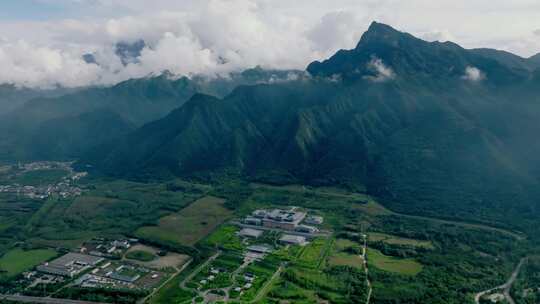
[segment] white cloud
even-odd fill
[[[462,77],[462,79],[473,82],[478,82],[483,80],[487,77],[486,76],[481,70],[475,67],[469,66],[467,66],[464,74]]]
[[[533,34],[537,36],[540,36],[540,29],[538,29],[534,31]]]
[[[396,75],[392,68],[384,64],[384,63],[380,58],[374,57],[373,57],[370,62],[367,63],[367,68],[375,73],[375,76],[365,76],[365,78],[371,81],[376,82],[383,82],[388,81],[394,79]]]
[[[447,30],[434,30],[424,33],[420,34],[420,38],[421,38],[427,41],[437,41],[442,42],[453,41],[457,41],[456,37]]]
[[[260,65],[264,67],[304,69],[311,61],[324,59],[339,49],[353,48],[371,21],[376,20],[431,41],[451,40],[467,47],[495,47],[527,56],[540,52],[540,40],[536,29],[540,29],[540,3],[536,0],[480,0],[476,1],[456,0],[427,1],[423,0],[399,1],[395,0],[181,0],[35,0],[65,8],[69,19],[51,19],[43,21],[16,20],[0,21],[0,51],[2,63],[0,81],[40,87],[55,85],[74,86],[94,84],[111,84],[133,77],[140,77],[167,69],[179,74],[205,73],[211,75]],[[123,66],[114,51],[114,44],[120,41],[132,42],[142,38],[148,45],[137,62]],[[99,65],[87,64],[79,59],[85,53],[93,53]],[[455,22],[455,20],[475,20],[474,23]]]

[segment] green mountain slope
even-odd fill
[[[537,121],[540,113],[539,86],[532,67],[511,56],[492,51],[466,50],[453,43],[429,43],[375,22],[354,50],[342,51],[324,62],[313,62],[307,69],[314,79],[275,84],[240,87],[222,100],[204,95],[196,95],[187,103],[164,118],[146,125],[114,144],[102,146],[85,157],[82,163],[90,163],[107,174],[137,177],[180,175],[190,175],[223,169],[232,169],[252,179],[270,182],[297,182],[317,184],[342,184],[357,188],[366,187],[368,191],[382,198],[390,206],[400,211],[458,218],[511,226],[527,226],[540,216],[537,205],[540,145],[533,143],[540,126]],[[478,69],[483,77],[472,78],[466,74],[470,68]]]
[[[172,110],[180,106],[197,92],[205,92],[218,96],[223,96],[231,92],[236,86],[264,82],[281,81],[292,75],[302,76],[300,71],[277,71],[255,68],[238,73],[233,73],[227,77],[210,78],[199,76],[189,79],[185,77],[175,78],[166,72],[160,76],[129,80],[111,87],[83,89],[73,93],[57,97],[35,93],[31,90],[4,90],[0,86],[0,102],[4,99],[14,100],[0,117],[0,159],[9,160],[32,159],[65,159],[77,158],[85,151],[110,139],[112,135],[119,136],[130,128],[134,128],[163,117]],[[55,140],[45,147],[36,143],[44,143],[53,136]],[[111,126],[110,132],[102,133],[104,126]],[[89,120],[76,121],[76,117],[93,118]],[[104,113],[103,117],[98,117],[100,113]],[[69,134],[64,130],[69,130]],[[86,139],[90,136],[91,140]]]

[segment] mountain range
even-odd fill
[[[540,214],[537,199],[540,193],[540,143],[537,139],[540,129],[540,57],[523,58],[506,52],[488,49],[465,49],[452,42],[427,42],[383,24],[374,22],[353,50],[340,50],[328,60],[310,63],[305,72],[295,71],[272,72],[277,78],[268,78],[269,72],[257,69],[238,74],[227,81],[205,82],[187,78],[173,79],[167,75],[127,81],[111,88],[93,88],[56,98],[34,99],[7,115],[0,129],[9,131],[0,138],[5,158],[77,158],[80,165],[110,176],[144,179],[177,176],[203,176],[212,172],[228,172],[250,180],[281,184],[288,183],[341,186],[373,194],[391,208],[403,212],[469,220],[518,229],[534,229]]]

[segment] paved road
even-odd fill
[[[512,304],[516,303],[510,295],[510,290],[518,275],[523,264],[526,260],[526,258],[522,258],[516,267],[509,279],[503,284],[484,291],[480,292],[475,295],[475,303],[478,304],[480,303],[480,298],[484,295],[489,294],[497,290],[502,290],[504,296],[508,303]]]
[[[105,304],[107,303],[94,302],[84,301],[80,301],[64,299],[41,297],[18,296],[16,295],[1,295],[0,300],[4,300],[13,301],[21,303],[25,303],[46,304]]]

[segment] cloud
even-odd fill
[[[450,31],[446,30],[434,30],[424,33],[420,34],[420,38],[421,38],[427,41],[438,41],[440,42],[455,41],[457,40],[455,36],[450,33]]]
[[[502,0],[455,1],[339,0],[181,0],[34,0],[62,12],[48,18],[0,19],[0,56],[1,60],[0,83],[8,82],[31,87],[109,85],[126,79],[159,73],[165,70],[184,75],[203,73],[210,76],[257,66],[280,69],[304,69],[311,61],[325,59],[339,49],[352,49],[372,20],[387,23],[403,31],[410,32],[430,41],[454,41],[466,47],[492,47],[512,51],[527,57],[540,51],[540,39],[530,30],[540,28],[540,3],[535,0],[506,1]],[[123,63],[115,50],[118,43],[133,43],[141,39],[146,43],[138,57]],[[30,16],[23,8],[20,12],[5,12],[12,15]],[[92,54],[95,61],[86,62],[81,58],[86,54]],[[458,19],[476,21],[466,24],[454,21]],[[382,71],[377,74],[384,79],[390,79]],[[498,31],[493,31],[493,25],[497,25]],[[524,21],[516,24],[516,18]]]
[[[396,75],[392,68],[384,64],[381,58],[373,57],[370,62],[367,63],[367,69],[375,73],[375,76],[365,76],[364,78],[374,82],[383,82],[388,81],[394,79]]]
[[[540,36],[540,29],[536,29],[538,30],[533,31],[533,34],[537,36]]]
[[[331,12],[322,16],[321,20],[312,29],[307,32],[307,37],[313,44],[314,49],[319,52],[325,57],[338,50],[348,46],[351,47],[355,45],[359,40],[364,30],[363,21],[356,15],[350,12],[339,11],[335,12]]]
[[[3,43],[0,47],[0,83],[11,83],[19,86],[38,87],[48,88],[60,85],[71,87],[83,86],[96,81],[99,74],[99,67],[94,64],[88,64],[79,57],[67,52],[45,47],[38,47],[27,43],[23,41],[19,41],[15,43]]]
[[[462,77],[462,79],[473,82],[479,82],[485,79],[486,77],[484,73],[479,69],[475,67],[469,66],[467,66],[465,70],[465,74]]]

